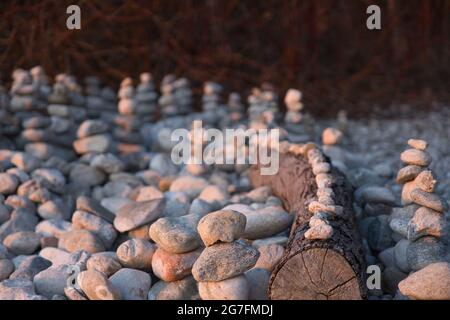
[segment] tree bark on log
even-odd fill
[[[359,234],[355,223],[352,205],[353,189],[342,173],[333,167],[330,173],[333,177],[334,181],[332,188],[335,194],[334,201],[345,209],[342,216],[332,218],[329,222],[333,229],[333,235],[327,240],[309,240],[304,237],[305,232],[309,229],[309,221],[312,215],[308,209],[308,204],[313,200],[317,199],[316,194],[318,188],[312,169],[305,156],[286,151],[280,154],[280,161],[279,172],[275,175],[260,175],[259,167],[255,166],[250,169],[250,179],[254,187],[265,186],[270,186],[274,195],[282,199],[286,210],[296,215],[292,227],[284,256],[275,268],[270,278],[268,293],[270,299],[318,300],[363,299],[367,297],[366,276],[366,267]]]

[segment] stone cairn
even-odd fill
[[[137,108],[138,104],[135,95],[135,90],[133,86],[133,82],[131,78],[125,78],[121,83],[118,94],[119,100],[118,108],[119,114],[115,121],[116,126],[113,135],[115,139],[119,142],[117,145],[118,151],[123,154],[129,154],[143,151],[143,143],[141,134],[139,129],[143,121],[141,121],[140,117],[137,113]]]
[[[13,142],[5,137],[10,137],[14,136],[18,134],[20,129],[17,119],[13,117],[10,111],[10,99],[6,88],[0,84],[0,149],[6,148],[13,149]]]
[[[139,117],[145,121],[155,121],[156,117],[158,99],[158,95],[155,88],[153,80],[153,76],[147,72],[140,75],[140,82],[137,88],[135,97],[136,101],[136,113]]]
[[[192,112],[192,92],[188,78],[180,78],[173,82],[175,103],[177,110],[178,114],[186,115]]]
[[[277,119],[278,111],[278,105],[277,101],[278,97],[272,86],[268,84],[263,84],[262,88],[253,88],[252,92],[249,96],[247,100],[249,104],[248,112],[249,124],[250,127],[255,129],[262,128],[272,127]]]
[[[203,242],[206,247],[195,262],[192,269],[192,273],[194,277],[198,282],[199,294],[203,300],[216,300],[221,299],[232,300],[237,299],[246,301],[249,297],[249,285],[246,277],[244,273],[253,267],[256,263],[260,255],[258,251],[250,245],[242,241],[238,240],[244,233],[246,222],[246,216],[240,213],[230,210],[223,210],[210,213],[205,216],[199,221],[197,229]],[[241,263],[237,266],[235,260],[238,259]],[[237,288],[240,290],[230,290],[230,288]],[[235,257],[229,254],[234,251]]]
[[[86,96],[85,100],[86,106],[87,116],[94,118],[98,118],[102,113],[102,109],[104,109],[104,102],[102,96],[102,92],[100,86],[100,81],[98,77],[93,76],[89,76],[84,79],[85,88],[84,88]]]
[[[228,102],[228,106],[230,113],[227,125],[234,125],[244,120],[245,115],[244,110],[244,106],[241,100],[241,98],[240,94],[236,92],[233,92],[229,94]]]
[[[161,109],[161,113],[163,117],[169,117],[177,115],[176,99],[174,93],[175,90],[174,83],[176,81],[176,77],[172,74],[168,74],[162,79],[161,83],[160,92],[161,90],[161,95],[158,101],[159,105]]]
[[[204,83],[202,100],[203,120],[206,125],[215,126],[223,119],[224,113],[224,107],[221,103],[221,95],[223,88],[220,84],[210,81]]]

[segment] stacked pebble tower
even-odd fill
[[[140,76],[140,82],[136,90],[136,114],[141,118],[146,121],[152,121],[156,119],[158,96],[154,86],[153,77],[150,73],[142,73]]]
[[[119,115],[117,117],[115,121],[116,126],[113,135],[115,139],[120,142],[117,145],[118,151],[123,154],[128,154],[143,151],[142,138],[140,131],[140,127],[142,123],[139,115],[137,115],[137,103],[135,95],[135,90],[133,86],[133,82],[131,78],[125,78],[122,82],[119,89],[118,96],[120,100],[118,106]]]
[[[162,79],[161,83],[160,92],[161,90],[161,95],[158,101],[159,105],[161,109],[161,113],[163,117],[169,117],[174,116],[178,114],[177,109],[176,103],[174,82],[176,81],[176,77],[172,74],[168,74]]]
[[[233,92],[229,94],[228,103],[228,107],[230,112],[229,119],[229,125],[234,125],[239,122],[243,120],[245,115],[244,110],[244,106],[241,100],[241,98],[240,94],[236,92]]]
[[[175,103],[179,114],[186,115],[192,112],[192,92],[189,81],[187,78],[182,77],[173,82],[174,91]]]
[[[207,214],[199,221],[197,229],[200,236],[203,242],[206,247],[195,262],[192,269],[192,273],[194,277],[198,282],[199,294],[203,300],[221,300],[219,299],[232,300],[236,299],[243,300],[248,300],[250,290],[248,281],[244,273],[252,268],[256,263],[260,254],[256,249],[242,240],[238,240],[244,233],[246,222],[246,216],[238,212],[230,210],[222,210]],[[233,251],[241,262],[241,265],[236,265],[231,262],[237,257],[227,257]],[[239,288],[239,290],[230,290],[226,288]],[[227,295],[228,292],[234,292],[232,296]]]
[[[253,88],[252,92],[247,100],[249,104],[248,115],[250,123],[250,127],[255,129],[271,127],[277,119],[278,113],[278,106],[277,101],[278,97],[274,90],[272,86],[268,84],[263,84],[262,88]]]
[[[218,124],[224,117],[227,114],[223,107],[221,103],[221,95],[223,88],[220,84],[210,81],[205,83],[204,82],[202,101],[203,119],[206,125],[209,125],[215,128]]]

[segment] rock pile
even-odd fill
[[[206,82],[203,87],[202,106],[203,114],[202,118],[206,125],[216,127],[221,119],[227,114],[224,107],[221,103],[221,94],[223,89],[221,85],[217,83],[213,82]]]
[[[141,115],[138,115],[137,110],[139,105],[135,95],[135,90],[133,86],[133,82],[131,78],[125,78],[121,83],[118,95],[120,100],[118,106],[119,114],[115,120],[116,126],[113,133],[114,138],[117,142],[117,148],[120,153],[126,154],[135,153],[143,151],[143,146],[142,148],[143,140],[140,131],[140,127],[144,121],[141,121]],[[148,74],[143,76],[143,80],[149,80]],[[150,81],[146,84],[150,86]]]
[[[149,73],[142,73],[140,76],[140,83],[136,90],[136,111],[135,113],[147,121],[154,121],[156,118],[158,97],[153,81],[153,76]]]
[[[160,89],[161,95],[158,101],[159,105],[161,109],[161,113],[163,117],[167,117],[174,116],[178,114],[177,105],[176,107],[175,89],[174,82],[176,81],[176,77],[172,74],[167,74],[162,80]]]
[[[202,218],[198,225],[198,231],[201,238],[206,247],[194,264],[192,271],[194,277],[199,283],[199,291],[200,297],[204,300],[245,300],[249,298],[249,285],[247,279],[243,274],[255,265],[259,257],[259,252],[250,245],[238,240],[244,234],[246,223],[246,218],[244,214],[229,210],[224,210],[211,213]]]
[[[261,128],[265,128],[273,126],[277,120],[278,114],[278,96],[275,91],[273,87],[269,84],[264,84],[259,88],[253,88],[251,95],[247,98],[249,105],[248,110],[249,126],[256,129]]]
[[[244,119],[245,115],[244,110],[244,106],[241,100],[241,98],[240,94],[236,92],[233,92],[229,94],[228,103],[228,107],[230,111],[229,119],[228,120],[226,125],[231,126],[235,125]]]

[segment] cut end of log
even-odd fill
[[[331,249],[323,248],[313,248],[298,253],[286,261],[282,267],[277,272],[272,275],[272,285],[270,293],[270,299],[277,300],[358,300],[362,299],[360,288],[357,276],[350,265],[342,255]]]

